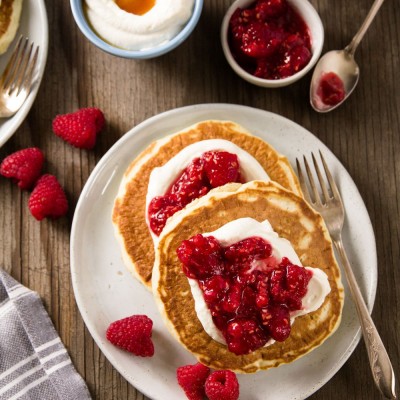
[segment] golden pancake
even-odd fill
[[[19,24],[22,6],[22,0],[0,0],[0,54],[6,52],[10,44],[13,40],[16,34]]]
[[[262,369],[267,369],[291,362],[304,355],[323,343],[336,329],[340,322],[344,297],[344,293],[340,277],[340,271],[335,259],[330,238],[322,218],[300,197],[273,182],[254,181],[243,185],[237,184],[229,184],[213,190],[203,197],[193,202],[183,210],[171,217],[160,237],[153,272],[153,292],[157,303],[168,328],[175,338],[195,356],[202,363],[215,369],[228,369],[240,373],[252,373]],[[249,217],[261,222],[267,219],[274,230],[281,237],[290,241],[303,265],[321,269],[327,274],[331,290],[321,307],[315,311],[295,319],[289,338],[282,342],[276,342],[268,347],[264,347],[246,355],[238,356],[228,350],[226,346],[212,339],[205,331],[196,314],[194,301],[187,278],[182,271],[182,266],[176,254],[176,250],[183,241],[199,233],[211,232],[231,221],[245,217]]]
[[[124,262],[131,273],[150,289],[151,285],[151,276],[154,260],[153,241],[146,223],[145,215],[146,203],[146,196],[150,173],[155,168],[163,165],[187,146],[199,141],[209,139],[223,139],[231,141],[254,157],[266,171],[270,178],[296,193],[301,194],[300,187],[296,176],[290,164],[286,158],[278,153],[269,145],[259,138],[252,135],[246,131],[240,126],[232,122],[222,121],[204,121],[177,133],[152,143],[131,163],[124,175],[114,206],[112,218],[117,238],[121,245]]]

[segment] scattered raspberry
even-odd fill
[[[90,149],[94,147],[96,140],[96,135],[104,128],[105,120],[102,111],[97,108],[83,108],[73,113],[56,116],[53,121],[53,130],[55,134],[72,145],[79,148]]]
[[[154,346],[152,340],[151,340],[153,321],[145,315],[134,315],[111,323],[107,330],[106,335],[107,339],[113,344],[121,348],[138,356],[145,357],[150,357],[154,355]]]
[[[198,363],[194,365],[188,365],[177,368],[177,379],[179,384],[184,390],[186,395],[189,400],[202,400],[205,396],[205,391],[204,387],[207,378],[210,373],[210,369],[202,364]]]
[[[239,384],[235,374],[231,371],[227,370],[219,370],[221,371],[216,371],[210,374],[206,381],[205,386],[205,390],[206,394],[210,400],[237,400],[239,397]]]
[[[63,189],[55,176],[48,174],[44,174],[38,181],[30,196],[28,205],[32,215],[39,221],[46,217],[54,218],[58,218],[66,214],[68,210],[68,202]]]
[[[20,150],[6,157],[2,162],[0,166],[0,174],[15,181],[21,189],[30,189],[35,183],[40,176],[42,167],[44,162],[44,156],[40,149],[34,147]]]

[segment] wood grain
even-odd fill
[[[50,33],[50,45],[45,77],[34,105],[25,122],[0,151],[1,159],[11,152],[30,146],[39,146],[46,154],[46,171],[56,175],[67,192],[71,207],[67,218],[56,221],[34,221],[27,208],[28,192],[22,192],[10,181],[0,177],[0,265],[25,285],[39,293],[75,365],[86,381],[94,399],[142,400],[146,398],[126,382],[105,358],[93,341],[85,327],[74,300],[69,271],[69,237],[74,208],[84,184],[101,156],[131,127],[158,113],[177,107],[199,103],[222,102],[242,104],[278,113],[300,124],[320,138],[339,158],[354,179],[366,204],[375,231],[379,268],[377,294],[373,316],[392,361],[396,375],[400,376],[399,334],[400,328],[400,234],[399,230],[400,210],[400,142],[399,138],[400,88],[398,73],[400,62],[400,7],[393,1],[384,4],[356,54],[356,58],[361,68],[361,77],[358,87],[346,104],[333,112],[325,115],[316,114],[308,104],[309,75],[290,87],[274,90],[266,90],[252,86],[236,76],[223,57],[219,40],[219,30],[224,12],[231,2],[227,0],[206,0],[199,24],[189,39],[174,51],[157,59],[140,62],[113,57],[100,51],[86,40],[75,25],[68,1],[46,0]],[[51,133],[51,122],[56,114],[70,112],[80,107],[95,105],[104,110],[108,123],[94,150],[82,151],[65,144]],[[321,389],[313,395],[311,399],[380,399],[371,378],[365,349],[362,342],[341,370]],[[344,48],[358,28],[373,1],[360,0],[346,1],[312,0],[325,25],[325,50]]]

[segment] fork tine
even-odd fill
[[[32,58],[28,67],[25,79],[23,85],[20,90],[25,90],[29,93],[34,82],[33,75],[34,70],[37,62],[39,50],[39,46],[37,46],[34,54]]]
[[[20,89],[25,77],[31,56],[33,48],[33,43],[29,46],[29,50],[26,46],[24,49],[26,51],[22,54],[20,68],[19,68],[17,76],[16,76],[10,92],[17,91],[17,96],[20,92]]]
[[[26,50],[28,43],[28,38],[24,38],[26,39],[21,42],[21,44],[19,47],[18,52],[15,53],[15,57],[14,64],[12,70],[10,70],[10,74],[7,82],[4,86],[6,91],[7,90],[13,90],[13,88],[12,87],[17,77],[20,70],[23,59],[26,52]]]
[[[300,184],[304,197],[307,202],[311,204],[312,202],[311,198],[310,197],[308,188],[306,184],[302,169],[300,165],[300,163],[298,159],[296,157],[296,162],[299,180]]]
[[[328,192],[327,187],[323,178],[319,167],[315,157],[313,153],[312,152],[312,156],[313,162],[317,175],[319,181],[323,196],[322,200],[324,204],[326,204],[330,197],[329,193]]]
[[[1,78],[3,85],[5,91],[7,87],[10,80],[9,78],[12,73],[14,72],[16,64],[18,54],[22,46],[22,42],[23,38],[21,35],[9,61],[6,66]]]
[[[309,181],[313,194],[314,198],[314,202],[318,205],[322,205],[319,193],[318,192],[313,176],[306,158],[307,157],[303,156],[304,162],[304,163]]]
[[[319,151],[320,157],[323,164],[323,165],[327,179],[334,198],[339,199],[341,202],[341,197],[339,191],[335,182],[328,167],[322,154],[321,151]]]

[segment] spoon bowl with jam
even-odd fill
[[[349,45],[342,50],[336,50],[326,53],[318,62],[314,70],[311,82],[310,91],[310,102],[315,111],[325,113],[333,110],[342,104],[350,95],[354,90],[358,82],[360,73],[359,67],[354,58],[355,52],[371,23],[376,15],[384,0],[375,0],[370,10],[361,27],[352,40]]]

